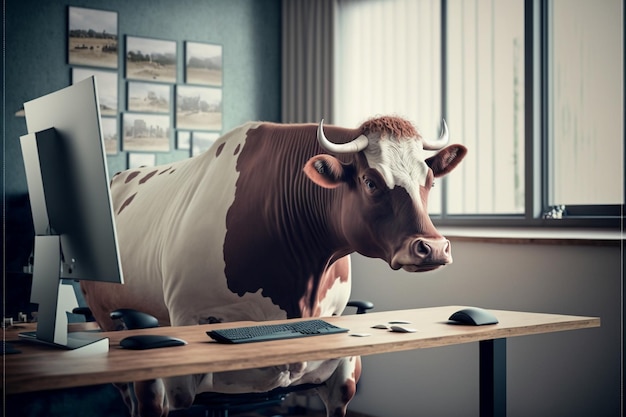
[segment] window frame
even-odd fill
[[[525,183],[525,213],[516,215],[488,214],[465,215],[447,214],[447,179],[442,180],[442,193],[441,214],[430,215],[437,226],[468,227],[526,227],[561,228],[624,228],[624,205],[592,205],[566,206],[566,216],[559,218],[550,218],[545,215],[553,209],[548,204],[549,180],[548,176],[549,144],[548,86],[549,74],[549,37],[549,2],[544,0],[524,0],[524,66],[525,70],[524,103],[524,123],[525,157],[524,161]],[[442,113],[445,119],[447,112],[447,23],[448,9],[446,0],[441,0],[441,66],[442,76],[441,93]],[[623,159],[626,170],[626,146]],[[624,27],[621,34],[624,40]]]

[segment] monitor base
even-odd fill
[[[63,344],[48,341],[37,338],[36,332],[23,332],[18,335],[21,340],[41,344],[59,349],[67,350],[77,355],[88,355],[106,353],[109,351],[109,338],[103,338],[92,333],[76,332],[67,335],[67,343]]]

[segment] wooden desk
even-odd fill
[[[6,356],[6,390],[8,394],[126,381],[142,380],[172,376],[262,367],[309,360],[320,360],[350,356],[375,354],[474,342],[480,342],[480,416],[504,416],[506,412],[506,338],[528,335],[596,327],[600,326],[600,318],[492,310],[500,321],[497,325],[475,326],[447,325],[447,318],[462,306],[440,307],[382,312],[325,318],[328,322],[350,329],[350,333],[315,337],[236,345],[215,344],[205,333],[208,329],[251,325],[255,323],[246,322],[180,327],[168,327],[118,332],[101,333],[110,339],[110,351],[106,354],[78,358],[74,351],[62,351],[18,341],[17,334],[21,329],[6,331],[7,340],[24,353]],[[127,335],[142,334],[165,334],[181,338],[189,342],[186,346],[139,351],[124,350],[118,342]],[[418,332],[402,334],[371,328],[372,325],[400,319],[410,320]],[[371,333],[370,337],[352,337],[351,333]]]

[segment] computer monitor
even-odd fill
[[[25,103],[24,107],[28,133],[20,138],[35,232],[33,275],[31,302],[39,304],[36,336],[23,333],[22,337],[69,349],[98,350],[108,349],[108,339],[93,339],[84,334],[67,334],[67,312],[72,307],[69,300],[74,300],[72,287],[62,284],[63,279],[100,281],[122,284],[123,278],[110,191],[105,149],[101,129],[100,111],[95,77],[91,77],[73,85]]]

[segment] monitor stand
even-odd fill
[[[68,333],[68,323],[67,314],[75,305],[75,295],[71,286],[63,285],[61,277],[61,270],[62,266],[60,237],[56,235],[47,235],[45,236],[35,236],[35,243],[31,302],[39,304],[36,332],[27,332],[19,334],[20,339],[31,341],[63,349],[74,351],[78,354],[88,354],[105,353],[109,351],[109,340],[91,332],[78,332]]]

